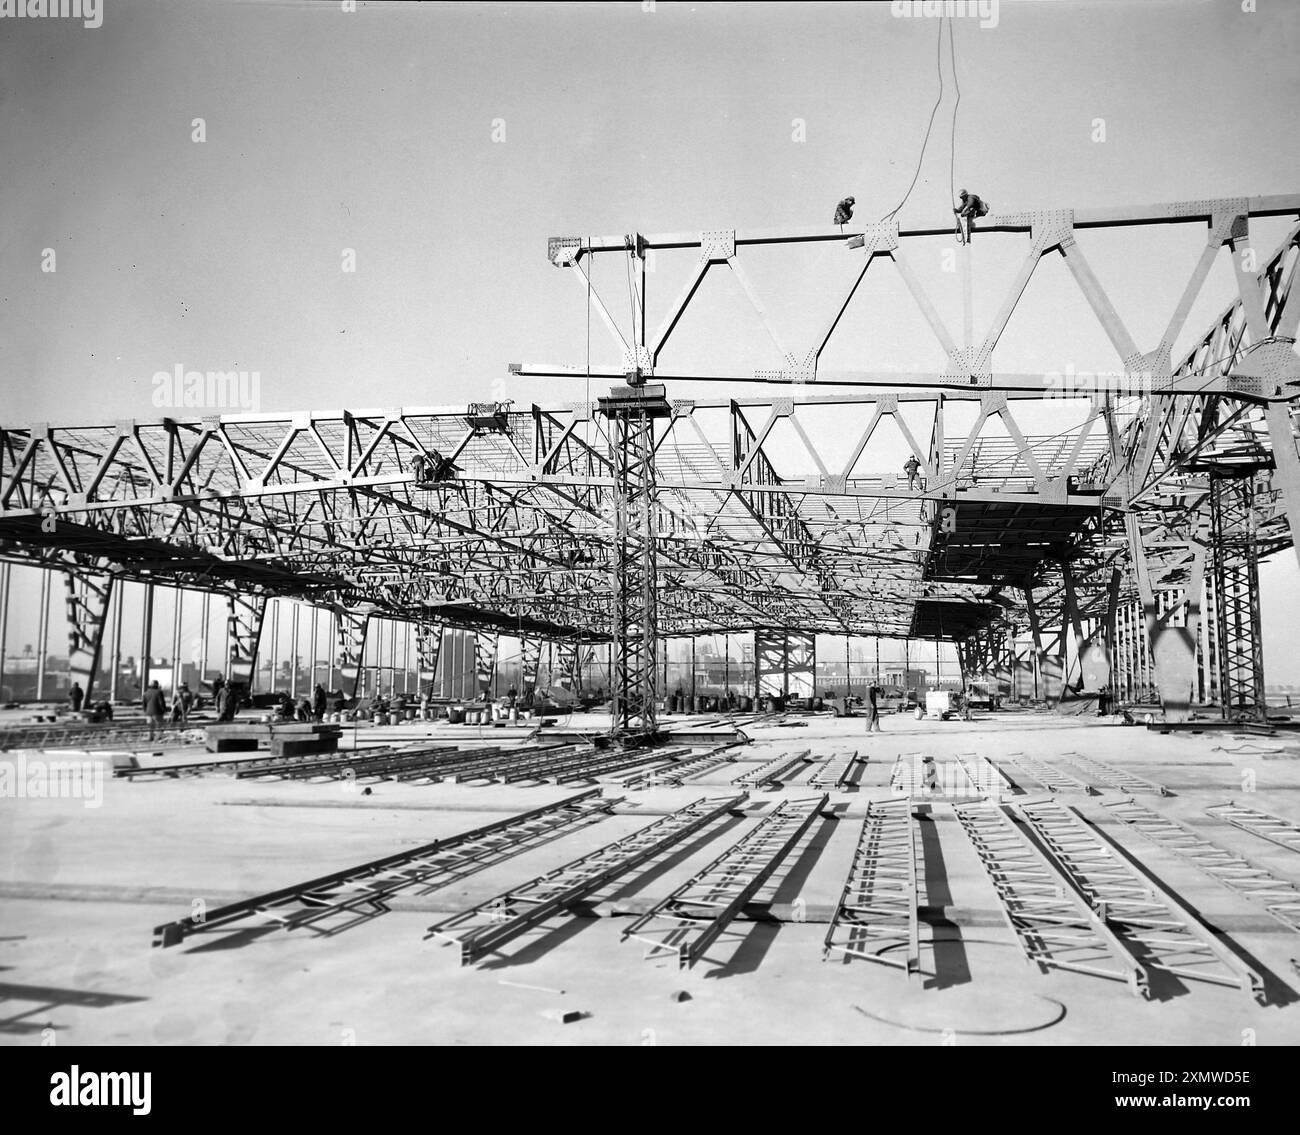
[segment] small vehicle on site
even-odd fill
[[[1001,698],[996,689],[990,682],[969,682],[966,693],[965,702],[967,708],[994,711],[1000,708]]]
[[[937,717],[941,720],[946,720],[951,717],[959,717],[965,714],[967,707],[959,691],[937,689],[927,690],[925,697],[925,711],[926,715]]]

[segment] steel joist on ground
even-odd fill
[[[898,967],[908,976],[919,971],[919,938],[917,880],[919,859],[923,864],[923,854],[917,851],[918,830],[911,801],[872,802],[863,823],[850,870],[824,942],[823,960],[833,953],[842,955],[845,961],[858,958]]]
[[[1185,825],[1162,815],[1131,799],[1104,804],[1117,819],[1135,828],[1155,844],[1192,863],[1228,889],[1263,905],[1269,914],[1291,929],[1300,932],[1300,888],[1205,838]]]
[[[1119,855],[1117,846],[1091,825],[1086,825],[1079,812],[1050,799],[1017,802],[1016,808],[1058,864],[1099,915],[1118,934],[1143,965],[1184,978],[1238,988],[1258,998],[1265,990],[1260,976],[1220,942],[1183,903],[1149,877],[1142,876]]]
[[[623,939],[634,938],[646,945],[645,958],[675,957],[681,969],[693,966],[776,870],[825,807],[829,795],[779,802],[754,828],[624,931]]]
[[[381,858],[154,928],[154,946],[175,946],[191,935],[219,930],[257,915],[285,929],[312,926],[341,913],[349,916],[345,923],[321,933],[332,934],[387,910],[386,901],[397,891],[420,885],[431,891],[607,815],[620,799],[602,799],[600,789],[591,789],[545,806],[454,836]]]
[[[739,806],[745,798],[745,793],[725,798],[703,798],[623,838],[430,927],[427,934],[459,946],[462,965],[470,965],[593,892],[610,881],[625,874]]]
[[[733,742],[681,760],[673,760],[667,764],[648,769],[637,769],[616,781],[622,788],[636,788],[669,785],[680,786],[684,780],[700,775],[724,764],[733,763],[735,759],[728,751],[739,743]]]
[[[1148,996],[1147,972],[1064,876],[1020,833],[1001,808],[983,803],[957,806],[953,809],[995,887],[1007,923],[1028,960],[1044,970],[1060,969],[1124,982],[1136,996]]]
[[[866,763],[868,758],[859,756],[856,750],[852,752],[836,754],[820,765],[808,780],[808,787],[821,788],[828,786],[838,789],[844,787],[858,762]]]
[[[1065,761],[1088,776],[1100,781],[1110,787],[1131,793],[1151,793],[1167,797],[1172,794],[1166,786],[1146,779],[1097,759],[1073,753],[1063,756]]]
[[[1009,759],[1050,792],[1070,792],[1088,795],[1096,794],[1096,790],[1088,783],[1069,773],[1026,754],[1019,753],[1011,755]]]
[[[1300,826],[1294,822],[1259,810],[1238,805],[1232,801],[1205,809],[1206,814],[1231,824],[1252,834],[1295,852],[1300,852]]]
[[[976,794],[997,799],[1015,794],[1019,791],[993,762],[979,754],[955,754],[954,758],[972,785]]]
[[[798,752],[782,754],[763,764],[739,775],[733,779],[732,784],[756,788],[763,785],[780,785],[782,776],[797,765],[809,763],[811,750],[806,749]]]

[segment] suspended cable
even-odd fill
[[[941,60],[943,21],[938,21],[938,37],[936,43],[936,68],[939,80],[939,93],[930,114],[915,173],[903,198],[895,208],[881,218],[882,223],[894,217],[905,205],[919,177],[935,117],[943,97],[944,89]]]

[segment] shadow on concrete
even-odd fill
[[[923,805],[917,808],[918,824],[921,836],[922,854],[918,867],[918,876],[924,878],[927,903],[917,914],[933,931],[930,945],[935,965],[935,973],[925,978],[922,989],[941,989],[971,983],[972,977],[960,926],[942,914],[943,909],[952,905],[952,896],[939,838],[930,807]]]
[[[0,1002],[17,1001],[36,1003],[34,1008],[0,1019],[0,1034],[28,1035],[53,1025],[37,1023],[26,1019],[43,1015],[63,1007],[88,1008],[105,1008],[117,1005],[145,1001],[146,997],[69,989],[61,987],[0,983]]]
[[[526,937],[505,946],[512,951],[508,954],[499,953],[480,963],[478,967],[483,970],[493,970],[522,965],[538,960],[580,933],[590,925],[594,925],[600,919],[566,912],[556,913],[551,923],[543,923],[529,932],[536,936],[530,939]]]
[[[738,816],[728,816],[724,823],[707,828],[688,843],[680,847],[674,846],[666,852],[642,865],[627,885],[608,893],[608,899],[624,899],[638,894],[657,878],[689,859],[709,844],[746,821],[750,817]]]

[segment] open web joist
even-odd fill
[[[646,945],[645,958],[676,958],[680,968],[689,968],[698,962],[746,904],[757,893],[827,805],[828,795],[818,797],[780,801],[755,827],[700,872],[625,930],[623,939],[634,938]]]
[[[290,929],[307,926],[329,935],[387,910],[386,901],[398,891],[418,886],[428,890],[436,889],[608,815],[619,799],[602,799],[600,789],[592,789],[545,806],[464,833],[361,864],[156,927],[153,945],[162,947],[177,945],[190,935],[228,929],[247,919],[260,918],[263,926]],[[322,930],[321,924],[342,916],[343,922]]]
[[[627,873],[740,806],[746,795],[741,794],[723,798],[702,798],[645,827],[598,850],[511,889],[486,902],[429,927],[428,935],[459,946],[462,966],[472,964],[501,949],[505,944],[583,899],[608,882]]]

